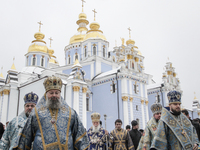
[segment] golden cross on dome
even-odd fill
[[[1,73],[3,69],[3,65],[1,68]]]
[[[129,37],[131,40],[131,35],[130,31],[131,31],[130,27],[128,28],[129,32]]]
[[[53,40],[50,36],[49,41],[50,39],[50,48],[51,46],[51,41],[53,41]]]
[[[15,57],[13,57],[13,62],[14,64]]]
[[[95,13],[98,13],[94,10],[96,9],[92,10],[94,13],[94,22],[95,20]]]
[[[39,26],[39,33],[41,30],[41,25],[44,25],[40,22],[42,21],[38,22]]]
[[[82,13],[83,11],[84,3],[86,3],[86,1],[82,0],[81,0],[82,2]]]

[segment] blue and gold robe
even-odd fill
[[[141,139],[138,147],[137,150],[144,150],[142,149],[148,150],[150,149],[152,142],[154,138],[155,134],[157,130],[158,124],[160,122],[156,122],[155,118],[153,116],[148,122],[144,131],[143,135]]]
[[[178,116],[177,117],[173,115],[167,110],[164,108],[162,108],[162,113],[161,118],[159,122],[158,128],[151,146],[151,150],[157,149],[158,150],[192,150],[194,145],[194,144],[198,144],[198,138],[196,133],[196,129],[193,126],[188,118],[184,115],[182,113]]]
[[[106,139],[105,130],[101,127],[100,126],[99,132],[93,132],[93,128],[92,127],[88,130],[87,134],[88,132],[88,136],[90,143],[90,145],[88,150],[104,150],[106,145]],[[109,136],[107,136],[107,143],[109,139]]]
[[[33,145],[33,149],[36,150],[75,150],[73,149],[83,150],[87,149],[89,145],[88,137],[87,136],[86,131],[75,110],[74,110],[68,106],[66,102],[62,99],[61,102],[61,108],[56,110],[55,117],[56,122],[53,125],[51,121],[53,114],[53,110],[48,108],[47,109],[46,102],[44,95],[32,112],[33,113],[32,115],[28,120],[22,134],[24,135],[19,138],[16,142],[16,147],[18,147],[18,149],[22,149],[25,150],[31,147],[31,143],[34,139]]]
[[[120,131],[116,129],[115,129],[111,131],[110,136],[110,140],[111,146],[108,148],[111,150],[135,150],[134,146],[128,131],[123,129],[120,130]]]
[[[26,124],[28,118],[26,117],[25,112],[22,112],[21,114],[10,121],[0,141],[0,149],[3,150],[10,150],[14,147],[15,143],[16,140],[18,136],[20,136],[25,124]]]

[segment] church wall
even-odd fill
[[[192,114],[193,114],[193,119],[199,118],[198,113],[195,109]],[[190,115],[190,117],[191,117],[191,116]]]
[[[17,111],[17,107],[16,107],[18,103],[18,92],[17,88],[11,88],[10,91],[9,100],[8,115],[8,121],[11,121],[15,116],[16,118]]]
[[[151,105],[153,105],[154,104],[156,100],[156,94],[157,96],[156,92],[155,94],[148,95],[148,99],[149,103],[148,102],[149,116],[150,119],[153,115],[152,111],[151,110]]]
[[[86,75],[83,77],[86,79],[90,79],[91,81],[91,65],[85,65],[87,66],[83,66],[82,69],[83,70],[85,71]]]
[[[117,118],[118,120],[118,110],[117,93],[117,89],[115,93],[111,94],[110,88],[111,90],[110,84],[112,84],[112,82],[108,82],[108,83],[103,84],[96,86],[95,85],[92,89],[93,95],[92,97],[93,101],[93,112],[99,112],[101,115],[101,120],[104,127],[105,125],[104,119],[103,115],[106,114],[107,116],[107,127],[108,131],[110,131],[114,129],[114,123]],[[123,113],[122,108],[122,103],[121,94],[119,94],[120,108],[120,113],[122,113]],[[88,129],[92,124],[90,116],[88,116],[88,120],[87,125]],[[121,115],[120,120],[121,118],[123,122],[122,114]],[[88,115],[90,114],[89,112]],[[120,88],[120,85],[119,86]]]
[[[68,75],[72,72],[72,69],[69,69],[61,71],[65,74],[69,74]]]
[[[141,104],[141,99],[139,98],[133,97],[133,106],[134,120],[140,119],[139,120],[139,129],[143,129],[142,115]]]
[[[112,66],[104,63],[102,61],[101,64],[101,72],[106,72],[112,70]]]

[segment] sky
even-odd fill
[[[198,66],[200,61],[199,57],[200,31],[200,0],[194,0],[191,1],[187,0],[132,0],[87,0],[84,4],[84,12],[87,16],[87,20],[91,23],[94,15],[92,11],[94,8],[97,12],[96,17],[96,21],[100,24],[100,28],[103,32],[109,42],[109,50],[111,51],[115,45],[115,41],[117,41],[117,45],[121,45],[121,37],[128,41],[129,35],[128,27],[131,27],[131,37],[135,42],[145,59],[144,60],[145,73],[153,75],[153,79],[158,83],[162,81],[162,77],[163,69],[168,59],[172,62],[173,66],[181,83],[181,88],[183,91],[182,101],[184,106],[191,109],[194,96],[194,92],[196,92],[196,97],[200,99],[200,69]],[[39,31],[39,26],[37,22],[41,21],[43,24],[41,30],[45,35],[45,40],[49,47],[49,37],[53,37],[52,47],[61,66],[65,65],[64,47],[68,45],[70,39],[77,31],[78,26],[76,22],[82,9],[82,4],[81,0],[8,0],[0,0],[0,67],[3,67],[3,73],[4,77],[13,64],[13,58],[15,58],[14,63],[17,70],[20,71],[25,65],[25,56],[31,43],[34,38],[34,34]]]

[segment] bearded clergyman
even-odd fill
[[[196,130],[187,117],[181,113],[181,107],[180,109],[181,103],[181,93],[178,91],[170,91],[167,95],[169,101],[169,105],[170,111],[164,108],[162,108],[162,113],[157,130],[152,143],[151,146],[150,150],[197,150],[199,141],[198,140]]]
[[[25,125],[30,114],[32,110],[35,106],[37,103],[38,99],[38,95],[32,92],[31,93],[27,93],[24,97],[24,102],[25,102],[24,106],[24,110],[21,114],[10,121],[5,131],[1,140],[0,141],[0,149],[2,150],[6,150],[14,148],[15,142],[19,134],[20,133],[21,133]]]
[[[84,150],[88,148],[89,144],[88,138],[84,127],[78,115],[75,110],[68,106],[66,102],[61,96],[62,80],[58,77],[53,76],[47,78],[43,83],[46,91],[45,95],[40,100],[35,108],[32,112],[33,113],[27,123],[22,133],[24,136],[19,137],[18,141],[16,141],[16,148],[24,150],[31,146],[31,143],[34,139],[33,146],[33,150],[72,150],[77,149]]]
[[[91,116],[92,121],[93,125],[88,131],[88,135],[90,143],[89,149],[87,150],[105,150],[108,145],[109,136],[108,131],[107,131],[100,126],[100,114],[95,112],[96,113],[92,113]]]

